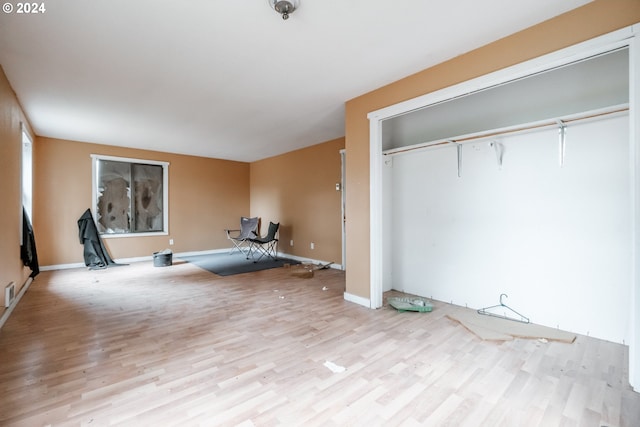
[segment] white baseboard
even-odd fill
[[[228,247],[223,249],[218,249],[210,250],[173,253],[173,259],[188,256],[194,256],[212,254],[226,253],[230,251]],[[327,264],[330,262],[328,261],[296,256],[278,251],[278,257],[290,259],[305,263],[320,264]],[[44,266],[40,266],[40,271],[47,271],[80,268],[84,268],[87,266],[83,263],[73,263],[69,264],[63,264]],[[139,257],[125,258],[114,260],[117,263],[133,263],[153,260],[153,255]],[[341,264],[331,263],[329,267],[333,269],[343,270]]]
[[[84,263],[75,263],[71,264],[63,264],[44,266],[39,266],[39,270],[42,271],[47,271],[60,270],[67,269],[82,268],[86,267]]]
[[[174,257],[180,258],[182,256],[194,256],[212,254],[227,253],[231,251],[231,249],[229,248],[225,248],[223,249],[208,250],[202,251],[183,252],[181,253],[174,253]]]
[[[371,307],[371,304],[370,299],[362,297],[345,292],[344,295],[344,299],[347,301],[369,308]]]
[[[87,266],[83,263],[71,263],[69,264],[63,264],[44,266],[39,267],[40,271],[47,271],[69,269],[80,268],[84,268]],[[221,249],[201,251],[174,253],[172,258],[178,258],[182,256],[191,256],[211,254],[229,252],[228,248]],[[125,258],[113,260],[116,262],[124,264],[148,261],[153,261],[153,254],[148,256]]]

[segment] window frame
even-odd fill
[[[98,222],[98,184],[99,180],[98,173],[98,161],[109,161],[133,164],[162,166],[162,194],[163,226],[161,231],[152,231],[138,232],[132,231],[121,233],[108,233],[100,231],[101,238],[125,238],[151,236],[169,235],[169,162],[152,160],[112,156],[95,154],[91,154],[92,162],[92,209],[95,221]]]

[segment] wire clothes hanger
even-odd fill
[[[476,310],[479,314],[484,315],[506,319],[520,322],[525,323],[529,323],[530,321],[529,319],[503,303],[503,297],[508,297],[507,294],[502,293],[500,296],[500,304],[487,307]],[[512,317],[505,315],[507,314],[502,315],[488,311],[495,308],[504,308],[508,310],[514,314],[518,317]]]

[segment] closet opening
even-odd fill
[[[370,308],[381,308],[383,292],[392,289],[475,309],[481,308],[504,294],[535,323],[630,345],[630,368],[639,364],[635,349],[638,334],[634,322],[638,308],[636,260],[640,246],[638,204],[638,112],[638,49],[634,42],[634,28],[627,28],[516,66],[370,113],[371,246],[370,259],[371,271]]]

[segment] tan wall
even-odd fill
[[[0,195],[1,203],[0,222],[0,316],[4,310],[5,296],[5,286],[12,282],[16,285],[16,293],[20,290],[26,281],[31,271],[23,266],[20,256],[20,247],[22,204],[21,179],[22,139],[21,123],[24,123],[30,129],[17,99],[1,67],[0,68]]]
[[[229,246],[223,230],[237,224],[239,216],[249,213],[249,163],[244,163],[78,142],[38,137],[34,157],[34,230],[37,241],[40,266],[58,265],[83,262],[83,248],[78,239],[77,219],[92,205],[92,161],[90,155],[95,154],[169,162],[169,236],[109,238],[103,240],[114,259],[148,256],[159,250],[170,248],[175,252],[199,251],[224,248]],[[169,238],[174,239],[174,246],[169,246]]]
[[[575,10],[475,50],[349,101],[346,105],[346,181],[347,201],[346,205],[347,231],[347,271],[346,292],[366,298],[370,296],[369,229],[369,126],[367,114],[372,111],[410,99],[490,73],[630,25],[640,22],[640,0],[596,0]]]
[[[251,215],[262,217],[262,234],[266,233],[269,221],[280,222],[279,243],[279,251],[298,256],[341,264],[342,243],[341,226],[341,192],[336,191],[335,185],[341,181],[341,160],[339,150],[344,148],[344,137],[282,155],[252,163],[250,168],[251,196]],[[310,249],[310,242],[315,244],[315,250]],[[294,246],[289,245],[293,238]]]

